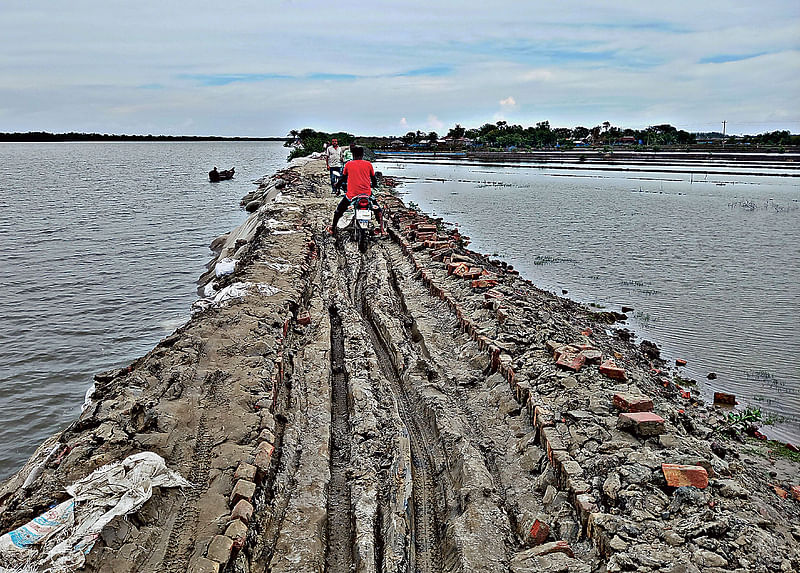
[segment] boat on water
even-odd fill
[[[232,179],[234,175],[235,169],[234,167],[228,170],[218,171],[216,166],[208,173],[210,182],[219,182],[219,181]]]

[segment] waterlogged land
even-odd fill
[[[625,171],[626,163],[618,160],[614,170],[597,170],[600,160],[579,165],[576,152],[559,156],[576,169],[563,169],[563,165],[526,162],[484,162],[431,158],[381,160],[380,170],[403,179],[403,198],[420,206],[424,211],[458,223],[462,233],[471,236],[475,249],[503,257],[541,288],[570,297],[599,309],[627,313],[626,327],[637,336],[658,342],[667,358],[688,360],[680,376],[697,382],[693,389],[709,401],[717,390],[735,394],[741,405],[759,408],[775,422],[764,430],[773,438],[800,442],[800,371],[784,352],[800,343],[794,319],[800,314],[796,285],[800,280],[795,247],[800,240],[800,186],[796,177],[782,177],[764,163],[745,164],[726,158],[703,167],[673,164],[661,155],[641,159],[639,167],[649,172]],[[781,157],[785,171],[797,174],[798,165]],[[743,168],[760,175],[735,175]]]
[[[681,392],[653,345],[638,346],[606,329],[610,317],[533,287],[505,263],[462,248],[463,238],[385,195],[391,238],[376,241],[363,256],[347,238],[325,234],[335,204],[321,160],[302,163],[270,179],[244,201],[263,203],[240,228],[213,243],[221,256],[239,260],[235,273],[215,279],[190,321],[129,367],[99,375],[92,404],[72,426],[46,443],[28,464],[0,488],[0,531],[17,527],[67,497],[62,488],[95,468],[142,450],[154,451],[196,485],[184,491],[156,487],[153,498],[134,514],[108,524],[87,557],[86,571],[435,571],[791,571],[800,567],[800,502],[793,499],[798,463],[766,456],[768,444],[738,441],[723,433],[728,411],[704,405]],[[22,483],[51,450],[56,452],[25,490]]]

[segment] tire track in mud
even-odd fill
[[[211,454],[214,444],[208,428],[206,417],[206,409],[220,403],[219,393],[229,375],[219,370],[205,374],[200,386],[209,389],[201,398],[199,405],[200,415],[191,462],[191,468],[188,474],[195,485],[186,494],[177,516],[171,528],[166,551],[162,564],[164,571],[170,573],[181,573],[186,571],[195,543],[195,533],[199,511],[197,505],[207,488],[211,464]]]
[[[412,549],[410,564],[410,569],[415,572],[426,573],[440,573],[442,569],[441,541],[439,533],[439,520],[437,514],[436,468],[433,457],[433,445],[421,427],[422,423],[415,414],[413,404],[404,387],[401,375],[391,358],[391,354],[372,319],[365,291],[366,272],[364,262],[367,256],[362,256],[360,260],[360,265],[353,290],[353,301],[362,319],[377,359],[380,370],[388,382],[395,397],[399,414],[409,434],[412,458],[412,486],[413,506]]]
[[[462,415],[472,434],[468,439],[482,455],[485,464],[491,476],[494,487],[508,520],[510,535],[514,540],[514,547],[517,551],[523,547],[515,533],[518,528],[513,510],[509,504],[497,459],[492,443],[476,413],[468,404],[468,396],[463,384],[450,374],[453,370],[432,355],[425,337],[420,333],[414,314],[408,307],[396,270],[407,260],[397,257],[391,249],[384,247],[384,255],[390,263],[388,267],[390,283],[400,307],[410,323],[408,327],[409,337],[414,346],[430,366],[436,377],[446,381],[446,383],[437,385],[450,397],[452,403]],[[430,296],[418,302],[429,311],[428,315],[433,317],[430,301],[434,299]]]
[[[332,384],[330,464],[331,475],[329,488],[327,512],[327,530],[328,542],[326,550],[326,566],[328,571],[350,571],[353,565],[352,550],[355,543],[354,520],[350,487],[348,483],[348,471],[351,461],[351,430],[349,418],[348,380],[344,364],[344,337],[341,317],[333,306],[330,310],[331,336],[331,350],[330,355]]]

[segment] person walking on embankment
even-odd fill
[[[329,170],[331,183],[332,191],[336,192],[335,186],[342,173],[342,164],[341,149],[338,145],[338,140],[334,138],[331,143],[331,145],[327,147],[324,153],[328,170]]]

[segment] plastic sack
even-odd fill
[[[116,517],[136,512],[152,495],[153,487],[191,487],[190,482],[166,467],[164,459],[151,451],[128,456],[124,461],[105,465],[65,489],[72,498],[58,505],[21,527],[0,536],[0,573],[7,568],[14,572],[23,567],[34,567],[42,573],[69,573],[84,566],[86,555],[91,549],[104,527]]]

